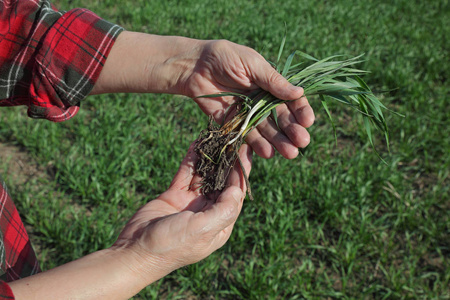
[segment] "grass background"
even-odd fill
[[[61,9],[86,7],[127,29],[167,35],[180,35],[204,39],[223,38],[255,48],[267,58],[274,60],[287,24],[288,33],[285,54],[298,49],[320,58],[334,54],[365,55],[366,60],[360,68],[372,71],[364,78],[376,90],[391,90],[381,96],[388,107],[406,115],[404,119],[391,115],[387,117],[391,132],[391,154],[386,152],[380,136],[376,145],[389,164],[383,165],[373,152],[353,113],[338,106],[330,106],[338,127],[338,146],[334,144],[333,132],[316,98],[309,98],[316,111],[317,121],[310,131],[311,140],[304,157],[289,161],[278,155],[270,160],[255,158],[251,181],[255,202],[246,202],[229,243],[202,262],[180,269],[142,291],[135,299],[209,299],[293,299],[302,298],[449,299],[449,239],[449,125],[448,96],[450,18],[448,1],[290,1],[187,0],[183,1],[59,0],[54,3]],[[34,165],[33,174],[20,181],[9,175],[15,164],[14,158],[0,160],[0,173],[4,175],[33,240],[44,269],[48,269],[112,244],[126,221],[141,205],[166,189],[190,143],[205,126],[207,119],[191,101],[183,97],[163,95],[120,94],[91,97],[84,101],[77,117],[68,122],[56,124],[45,121],[27,119],[24,108],[2,108],[0,115],[0,142],[17,146],[31,158],[24,163]]]

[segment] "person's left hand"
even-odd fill
[[[262,123],[247,136],[246,140],[258,155],[265,158],[270,158],[275,154],[272,145],[286,158],[295,158],[298,154],[298,148],[305,148],[309,143],[310,137],[308,132],[305,128],[311,126],[314,121],[314,113],[307,100],[303,95],[303,89],[292,85],[267,62],[262,56],[252,49],[247,47],[226,41],[206,41],[202,46],[199,58],[194,68],[186,73],[182,82],[182,93],[194,99],[205,114],[213,116],[217,122],[221,122],[227,107],[237,100],[233,97],[205,98],[195,98],[199,96],[227,92],[248,93],[253,90],[261,88],[284,100],[296,100],[277,106],[278,121],[281,132],[272,120],[268,119]]]
[[[137,254],[139,265],[148,267],[149,277],[154,277],[156,272],[163,276],[178,268],[200,261],[222,246],[229,238],[234,225],[241,210],[246,193],[246,183],[238,163],[229,174],[227,187],[213,199],[202,194],[200,187],[200,177],[194,174],[194,168],[197,158],[192,145],[183,161],[168,190],[144,206],[133,216],[124,229],[113,247],[133,249]],[[250,173],[252,149],[247,145],[243,145],[239,152],[246,174]]]

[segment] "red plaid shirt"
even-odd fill
[[[0,106],[28,105],[28,115],[33,118],[43,118],[57,122],[66,120],[74,116],[78,112],[79,104],[91,91],[117,35],[121,32],[122,28],[105,21],[86,9],[74,9],[67,12],[59,12],[53,9],[50,3],[44,0],[0,0]]]
[[[67,12],[58,12],[47,0],[0,0],[0,106],[8,106],[27,105],[28,115],[33,118],[42,118],[57,122],[63,121],[72,117],[78,112],[80,103],[91,91],[99,75],[111,48],[122,28],[103,20],[87,9],[74,9]],[[0,280],[0,299],[14,299],[12,293],[5,281],[11,281],[39,272],[38,264],[27,235],[18,213],[4,186],[0,184]]]
[[[0,181],[0,265],[1,263],[0,276],[0,299],[15,299],[6,282],[15,280],[24,277],[32,275],[40,271],[38,262],[35,254],[31,246],[28,236],[15,205],[8,194],[4,183]]]

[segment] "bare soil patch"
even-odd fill
[[[10,143],[0,143],[0,165],[6,166],[6,172],[1,174],[3,178],[8,185],[18,186],[22,185],[32,178],[39,177],[49,177],[47,170],[38,164],[30,155],[26,150],[18,146],[14,145]]]

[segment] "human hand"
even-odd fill
[[[193,173],[197,157],[191,145],[187,155],[183,161],[168,190],[141,208],[132,218],[123,230],[113,248],[129,248],[137,255],[137,265],[143,266],[143,272],[149,272],[148,276],[153,278],[158,271],[161,278],[175,269],[197,262],[206,257],[225,244],[231,234],[233,227],[242,207],[246,189],[245,180],[239,165],[235,166],[229,175],[227,187],[214,200],[202,195],[199,187],[201,178]],[[251,148],[247,145],[242,145],[239,154],[247,175],[249,174],[251,167]]]
[[[245,182],[241,169],[237,165],[233,168],[228,179],[228,187],[213,199],[204,197],[198,188],[201,179],[193,174],[195,164],[197,157],[193,150],[193,144],[173,180],[168,190],[141,208],[127,224],[114,245],[110,248],[97,251],[56,268],[14,281],[9,283],[16,299],[129,299],[145,287],[166,275],[172,271],[186,265],[194,263],[206,257],[219,248],[227,241],[242,207],[246,189]],[[239,152],[246,174],[249,174],[251,167],[251,148],[244,144]]]
[[[298,154],[298,149],[308,146],[310,137],[306,129],[314,123],[314,113],[303,93],[303,88],[293,86],[285,79],[259,54],[250,48],[223,40],[205,41],[173,36],[162,36],[131,32],[123,32],[119,36],[111,52],[91,94],[119,92],[160,93],[182,94],[193,98],[205,114],[213,116],[220,123],[227,107],[236,101],[235,97],[201,98],[196,97],[223,92],[234,92],[246,94],[261,88],[284,100],[296,100],[277,106],[279,130],[273,121],[268,119],[263,122],[247,136],[246,141],[259,156],[266,158],[272,157],[274,153],[273,145],[285,158],[295,158]]]
[[[272,145],[286,158],[295,158],[298,154],[298,148],[304,148],[309,144],[310,136],[306,129],[314,123],[314,113],[307,100],[303,95],[303,89],[292,85],[282,76],[259,54],[250,48],[226,41],[221,40],[204,42],[195,66],[190,70],[188,69],[180,81],[182,86],[182,93],[194,99],[205,114],[213,116],[217,122],[221,122],[227,107],[237,100],[233,97],[205,98],[195,98],[199,96],[224,92],[248,93],[254,90],[261,88],[284,100],[296,100],[278,106],[277,110],[279,130],[277,125],[272,120],[268,119],[263,122],[247,136],[246,140],[258,155],[265,158],[270,158],[275,154]]]

